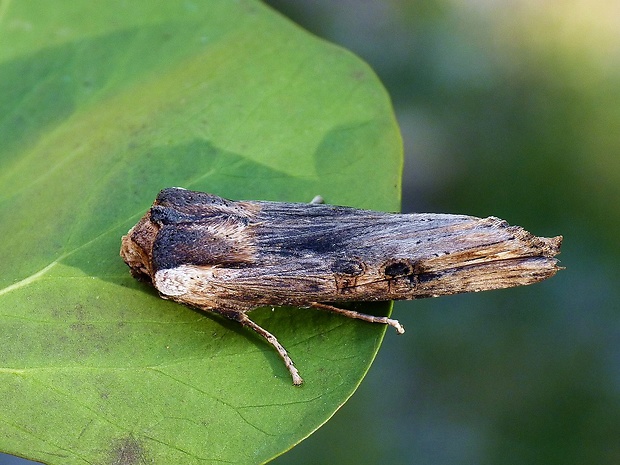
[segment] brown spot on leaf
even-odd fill
[[[110,465],[140,465],[148,463],[142,443],[131,435],[114,442],[112,448]]]

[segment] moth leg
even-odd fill
[[[352,318],[374,323],[386,324],[395,328],[398,334],[403,334],[405,331],[404,327],[397,320],[384,317],[379,317],[358,312],[351,310],[343,309],[330,305],[314,302],[309,305],[312,307],[326,310]]]
[[[231,312],[223,311],[217,311],[221,314],[238,322],[254,331],[267,340],[268,343],[274,347],[284,362],[292,378],[293,383],[295,386],[299,386],[304,382],[293,362],[286,349],[280,343],[275,336],[251,320],[244,312],[238,311]]]

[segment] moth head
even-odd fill
[[[151,217],[150,210],[126,235],[122,237],[122,242],[120,254],[124,261],[130,268],[132,274],[135,278],[146,281],[152,282],[153,276],[153,262],[152,257],[153,245],[160,227],[155,223],[151,221]]]

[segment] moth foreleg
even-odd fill
[[[404,327],[397,320],[384,317],[379,317],[372,315],[366,314],[351,310],[343,309],[330,305],[314,302],[309,306],[316,308],[327,310],[334,313],[340,314],[347,317],[361,320],[373,323],[387,324],[395,328],[398,334],[403,334],[405,331]]]
[[[274,347],[284,362],[286,367],[291,375],[294,385],[298,386],[302,384],[303,380],[293,362],[286,349],[280,343],[275,336],[254,322],[242,311],[217,311],[221,314],[238,322],[254,331],[267,340],[268,343]]]

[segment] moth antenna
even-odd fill
[[[395,328],[398,334],[403,334],[405,331],[404,327],[398,322],[398,320],[366,314],[351,310],[343,309],[330,305],[314,302],[309,306],[316,308],[325,310],[345,316],[350,318],[359,319],[367,322],[385,324],[389,325]]]
[[[251,329],[267,340],[267,342],[275,348],[282,359],[292,378],[293,384],[296,386],[303,384],[303,380],[293,362],[286,349],[279,342],[275,336],[254,322],[244,313],[238,312],[234,317],[234,319],[243,325]]]

